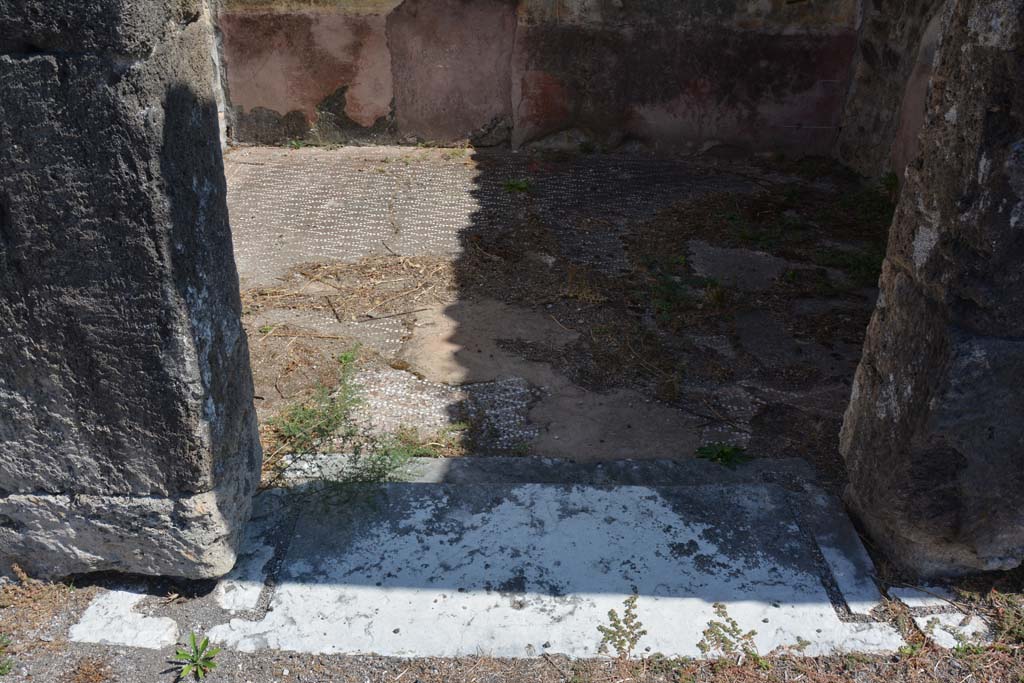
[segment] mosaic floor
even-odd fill
[[[749,181],[726,174],[708,175],[703,169],[683,161],[624,156],[579,157],[570,167],[532,159],[524,153],[378,147],[327,149],[240,148],[225,156],[230,213],[242,288],[266,284],[298,263],[336,259],[354,261],[370,255],[457,255],[471,234],[495,229],[523,210],[518,195],[528,190],[539,218],[555,228],[565,254],[578,262],[614,270],[625,266],[620,237],[628,224],[686,197],[713,191],[735,191],[749,187]]]

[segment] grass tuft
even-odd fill
[[[533,181],[527,178],[520,178],[518,179],[510,179],[504,182],[504,187],[507,192],[514,194],[522,194],[529,193],[533,187]]]
[[[710,444],[703,445],[696,450],[696,457],[714,462],[728,468],[733,469],[751,459],[744,448],[719,442]]]

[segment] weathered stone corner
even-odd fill
[[[46,2],[2,0],[0,8],[0,202],[0,562],[21,564],[32,575],[55,576],[101,569],[206,578],[229,571],[259,476],[260,460],[250,370],[229,231],[213,83],[210,19],[198,2]]]
[[[1019,384],[1024,372],[1024,147],[1024,0],[956,0],[947,6],[918,157],[907,170],[880,285],[880,299],[869,329],[840,441],[850,475],[847,498],[877,544],[905,569],[928,576],[1014,568],[1024,560],[1024,395]]]

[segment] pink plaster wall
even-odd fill
[[[362,125],[372,125],[377,118],[387,115],[392,97],[390,58],[384,34],[385,16],[296,11],[285,13],[257,12],[222,12],[219,22],[227,64],[228,85],[232,106],[246,110],[261,107],[283,113],[300,110],[311,124],[316,121],[316,106],[343,85],[349,85],[354,96],[347,113]]]
[[[698,3],[658,0],[632,4],[563,0],[328,0],[298,8],[284,0],[230,0],[219,16],[230,103],[240,131],[268,142],[298,135],[314,138],[342,128],[345,139],[369,138],[380,141],[453,143],[485,137],[521,145],[573,127],[600,144],[613,145],[631,137],[655,146],[695,148],[720,142],[756,148],[827,152],[835,139],[856,45],[855,0],[824,0],[814,3],[743,3],[736,0],[703,0]]]
[[[515,5],[507,0],[407,0],[388,17],[388,35],[392,56],[397,126],[400,130],[424,139],[446,141],[464,139],[497,119],[505,119],[511,115],[510,84],[510,60],[516,28]]]

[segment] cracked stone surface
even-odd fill
[[[214,597],[219,607],[230,612],[253,610],[258,606],[269,564],[274,557],[277,541],[275,535],[283,521],[289,517],[285,501],[287,491],[283,489],[272,489],[255,496],[252,517],[247,525],[238,560],[232,571],[219,581],[214,591]]]
[[[936,646],[949,649],[968,644],[982,644],[988,641],[990,631],[988,625],[979,617],[975,615],[965,615],[959,612],[953,612],[913,617],[915,623]]]

